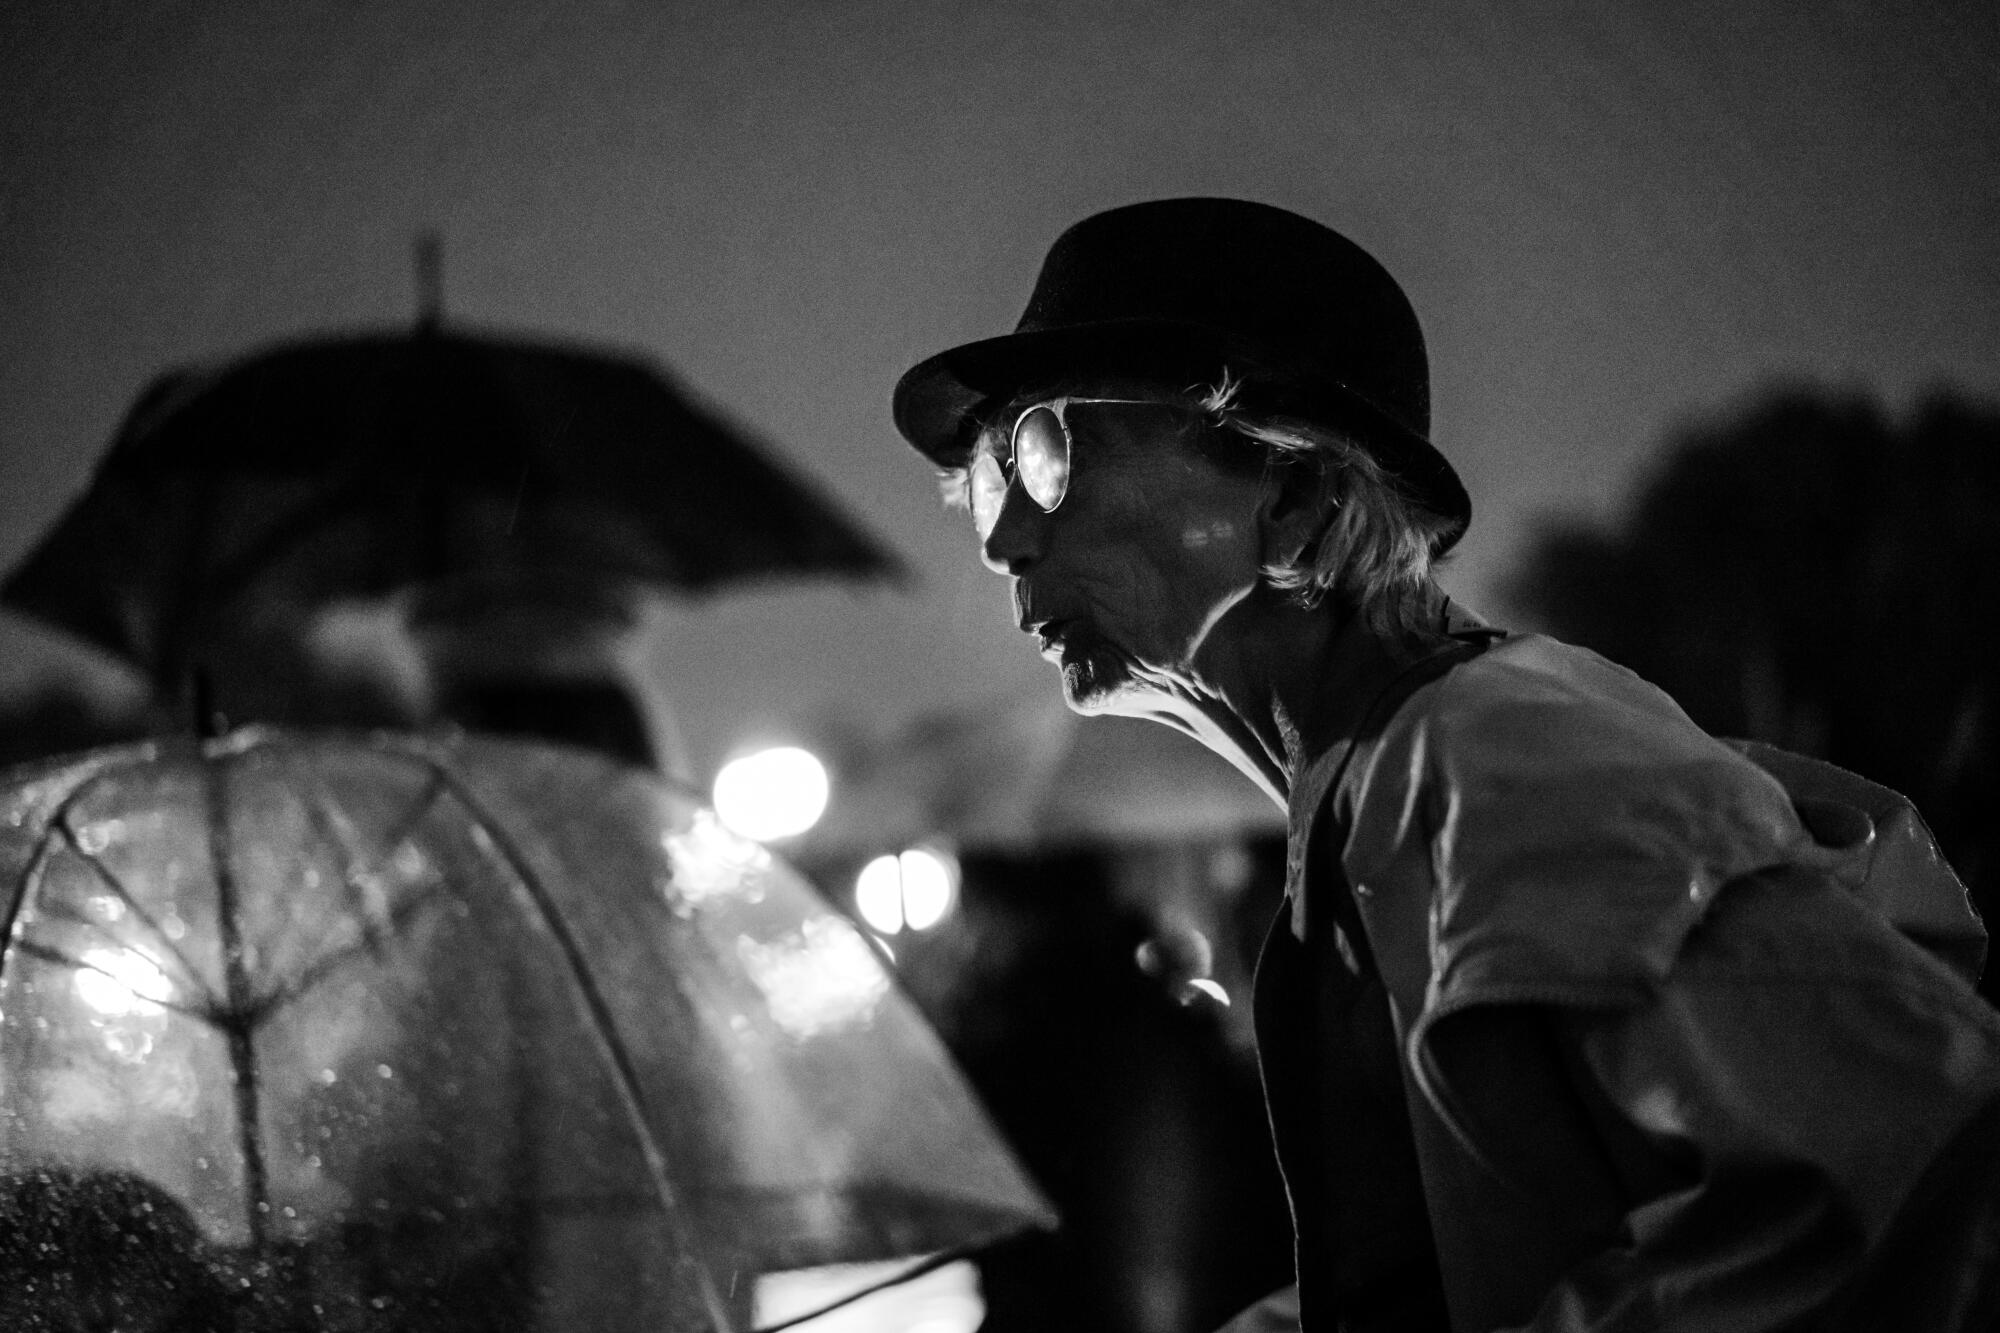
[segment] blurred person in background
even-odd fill
[[[1658,689],[1588,651],[1487,626],[1443,596],[1433,573],[1471,519],[1465,488],[1430,440],[1428,365],[1417,317],[1394,279],[1357,245],[1309,219],[1249,201],[1178,198],[1087,217],[1055,241],[1015,332],[946,350],[905,373],[894,394],[895,423],[970,510],[986,564],[1012,579],[1018,627],[1037,638],[1074,710],[1151,717],[1193,735],[1234,763],[1288,812],[1287,895],[1259,961],[1254,1008],[1266,1101],[1294,1218],[1296,1285],[1232,1322],[1239,1330],[1989,1329],[2000,1310],[2000,1020],[1974,993],[1985,933],[1916,814],[1891,792],[1829,767],[1711,738]]]
[[[0,1328],[21,1333],[228,1333],[238,1327],[234,1305],[209,1247],[186,1209],[165,1190],[130,1172],[42,1168],[0,1177]]]

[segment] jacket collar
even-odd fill
[[[1344,772],[1358,744],[1376,735],[1412,690],[1506,634],[1446,598],[1442,612],[1449,641],[1425,653],[1387,656],[1373,650],[1373,636],[1355,620],[1343,630],[1325,686],[1322,733],[1336,738],[1326,749],[1306,760],[1292,780],[1288,802],[1287,894],[1294,936],[1305,940],[1308,910],[1304,882],[1307,850],[1318,814],[1327,808],[1327,798]],[[1351,642],[1353,651],[1338,650]]]

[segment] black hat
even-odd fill
[[[898,381],[892,402],[896,427],[915,447],[940,465],[962,465],[970,449],[969,415],[1024,388],[1085,370],[1215,382],[1225,366],[1246,381],[1239,403],[1247,412],[1298,416],[1346,429],[1428,508],[1453,522],[1439,549],[1449,548],[1470,520],[1470,501],[1454,470],[1429,441],[1429,368],[1415,312],[1395,280],[1366,251],[1327,227],[1276,207],[1231,199],[1185,198],[1130,204],[1073,224],[1051,247],[1015,333],[951,348],[914,366]]]

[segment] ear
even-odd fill
[[[1265,565],[1291,565],[1321,536],[1327,524],[1326,510],[1332,502],[1325,489],[1322,466],[1317,460],[1291,459],[1275,461],[1265,470],[1263,496],[1258,509],[1259,532],[1262,560]]]

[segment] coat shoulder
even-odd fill
[[[1595,654],[1537,635],[1510,638],[1414,693],[1351,772],[1342,797],[1349,878],[1425,898],[1433,999],[1473,994],[1598,1002],[1641,995],[1662,979],[1723,886],[1744,876],[1820,856],[1783,785],[1739,751],[1701,731],[1663,692]]]

